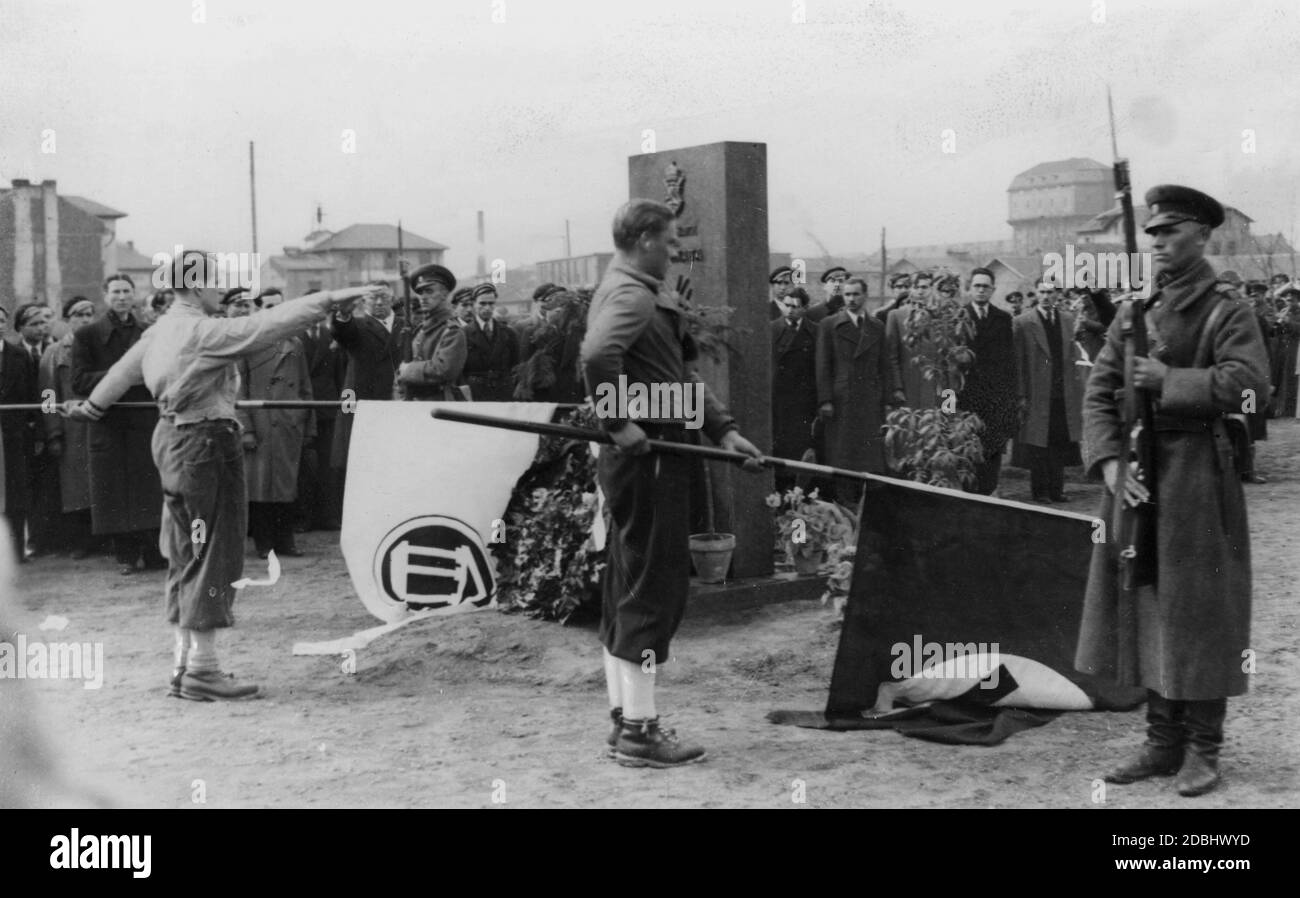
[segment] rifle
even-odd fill
[[[403,284],[404,310],[406,325],[409,329],[414,329],[413,312],[409,281],[407,274],[408,265],[403,255],[404,251],[403,242],[403,227],[399,219],[398,230],[398,272]]]
[[[1142,296],[1130,292],[1127,301],[1129,316],[1121,319],[1125,345],[1123,406],[1125,442],[1120,459],[1115,495],[1115,529],[1119,553],[1122,584],[1126,591],[1155,584],[1158,566],[1156,536],[1157,513],[1155,488],[1154,445],[1155,436],[1153,398],[1148,391],[1134,386],[1135,360],[1149,355],[1149,339]],[[1137,243],[1128,161],[1119,157],[1115,134],[1113,108],[1109,88],[1107,93],[1114,161],[1113,168],[1114,182],[1122,212],[1126,249],[1129,260],[1136,259]],[[1145,486],[1150,498],[1133,507],[1124,498],[1129,477]]]

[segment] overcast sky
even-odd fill
[[[571,219],[574,254],[608,250],[610,215],[627,196],[627,156],[641,151],[643,130],[653,129],[658,150],[730,139],[767,143],[771,248],[803,255],[821,254],[810,233],[835,254],[872,250],[884,225],[893,245],[1007,238],[1005,190],[1014,174],[1039,162],[1079,155],[1110,162],[1104,85],[1114,90],[1122,154],[1131,157],[1136,192],[1160,182],[1190,183],[1254,217],[1256,232],[1294,233],[1300,177],[1300,13],[1292,3],[1100,1],[861,3],[785,0],[668,0],[632,4],[575,0],[452,0],[447,1],[117,0],[111,3],[2,0],[0,4],[0,178],[56,179],[62,193],[83,195],[127,212],[118,233],[148,255],[178,243],[229,252],[249,249],[248,141],[257,145],[259,247],[264,256],[302,241],[319,201],[331,230],[357,222],[394,222],[450,246],[450,266],[469,273],[475,260],[475,210],[486,211],[489,256],[516,265],[564,255],[564,219]],[[45,131],[54,130],[55,153],[41,152]],[[945,129],[955,133],[955,153],[942,152]],[[355,153],[344,152],[347,130],[355,132]]]

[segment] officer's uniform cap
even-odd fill
[[[1224,221],[1225,215],[1223,207],[1217,200],[1202,192],[1189,187],[1177,185],[1159,185],[1147,191],[1144,197],[1150,216],[1143,229],[1149,234],[1153,229],[1186,221],[1195,221],[1217,229]]]

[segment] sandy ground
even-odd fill
[[[1074,713],[992,748],[942,746],[883,732],[829,733],[768,724],[763,717],[771,709],[820,709],[825,700],[839,629],[833,612],[815,602],[790,602],[743,610],[720,608],[688,616],[661,677],[660,707],[672,725],[710,748],[707,762],[674,771],[628,770],[603,757],[608,728],[599,646],[591,627],[559,627],[493,611],[417,622],[358,653],[355,675],[342,671],[339,658],[292,656],[292,643],[337,638],[377,624],[352,593],[333,533],[311,533],[300,541],[312,557],[286,560],[278,585],[249,589],[239,601],[240,625],[223,638],[224,666],[263,685],[264,699],[234,704],[198,704],[164,697],[172,637],[161,615],[160,575],[119,576],[110,558],[35,560],[19,574],[19,626],[35,639],[102,642],[106,680],[97,691],[71,681],[30,681],[63,769],[100,785],[122,806],[193,807],[200,792],[208,807],[419,807],[442,806],[796,807],[828,807],[1295,807],[1300,797],[1300,649],[1297,645],[1300,500],[1300,423],[1273,423],[1271,439],[1260,447],[1260,467],[1271,482],[1248,488],[1255,563],[1254,630],[1259,669],[1250,695],[1230,702],[1222,789],[1195,801],[1178,798],[1169,779],[1111,788],[1095,802],[1093,779],[1141,741],[1142,713]],[[1098,487],[1072,482],[1073,509],[1093,511]],[[1006,498],[1028,498],[1024,472],[1010,471],[1003,485]],[[38,632],[35,624],[54,613],[71,620],[62,633]],[[254,556],[248,573],[263,570]]]

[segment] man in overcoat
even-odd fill
[[[141,561],[146,569],[164,569],[166,564],[158,549],[158,534],[163,496],[158,472],[152,459],[151,440],[159,416],[155,408],[110,409],[104,417],[90,426],[89,443],[92,526],[94,535],[111,535],[121,575],[133,574]],[[108,310],[100,319],[75,331],[72,352],[72,388],[77,395],[88,396],[107,372],[141,337],[145,329],[133,314],[134,286],[128,275],[110,274],[103,283]],[[145,385],[137,383],[121,398],[122,402],[154,402],[154,398]]]
[[[240,409],[238,413],[242,432],[241,441],[244,451],[250,527],[257,554],[264,559],[272,549],[280,556],[297,557],[303,554],[296,546],[293,523],[294,502],[297,498],[299,467],[304,444],[315,437],[314,412],[310,409],[263,409]],[[296,336],[289,336],[240,358],[240,399],[271,401],[313,401],[313,396],[309,365],[301,340]],[[283,303],[283,295],[277,289],[257,297],[262,315]]]
[[[924,306],[930,299],[930,292],[934,282],[933,275],[919,271],[912,279],[910,292],[906,300],[887,313],[885,320],[885,342],[891,382],[893,403],[915,409],[933,408],[938,404],[937,381],[925,379],[925,362],[934,363],[937,359],[937,349],[932,340],[922,339],[911,345],[907,344],[908,321],[914,306]]]
[[[795,287],[782,300],[787,314],[770,324],[772,343],[772,387],[771,416],[773,432],[773,456],[799,460],[812,443],[812,425],[817,415],[816,348],[816,328],[807,317],[809,298],[804,288]],[[795,475],[778,470],[774,484],[780,492],[795,485]]]
[[[1013,335],[1018,371],[1017,381],[1025,419],[1019,435],[1019,444],[1027,451],[1033,499],[1037,501],[1066,502],[1069,498],[1064,491],[1064,468],[1076,454],[1081,428],[1081,383],[1073,345],[1075,322],[1073,315],[1057,308],[1055,291],[1050,283],[1040,286],[1041,299],[1038,305],[1013,319]]]
[[[1224,417],[1268,396],[1267,352],[1252,308],[1216,291],[1215,272],[1203,255],[1212,230],[1224,221],[1223,207],[1211,197],[1186,187],[1162,185],[1147,192],[1157,288],[1146,303],[1151,352],[1133,363],[1135,385],[1155,398],[1154,494],[1158,561],[1156,585],[1125,591],[1120,580],[1118,549],[1111,524],[1124,444],[1122,390],[1132,301],[1112,323],[1088,382],[1085,403],[1084,461],[1089,475],[1104,477],[1107,487],[1098,516],[1111,530],[1107,541],[1094,546],[1076,660],[1079,670],[1148,689],[1147,741],[1135,758],[1107,775],[1108,782],[1123,783],[1177,773],[1177,790],[1184,796],[1200,795],[1216,787],[1227,697],[1246,693],[1249,678],[1251,578],[1249,532],[1243,491],[1226,434]],[[1149,497],[1149,489],[1126,477],[1125,498],[1132,504]]]
[[[392,400],[394,396],[394,380],[405,350],[409,350],[412,328],[398,319],[394,313],[392,291],[385,281],[371,281],[375,289],[367,309],[357,309],[357,314],[339,313],[329,318],[328,335],[347,353],[347,365],[343,380],[343,394],[353,400]],[[342,492],[345,482],[353,417],[348,411],[337,416],[334,426],[330,465],[339,473],[338,491]]]
[[[83,422],[68,420],[57,414],[43,414],[43,420],[48,454],[59,463],[61,506],[64,517],[62,532],[70,546],[72,559],[84,558],[92,548],[91,513],[91,499],[89,479],[89,426]],[[62,403],[79,398],[72,389],[71,354],[75,330],[94,321],[94,303],[82,296],[74,296],[63,305],[63,316],[70,328],[59,341],[50,348],[43,357],[39,384],[42,396],[49,389],[57,402]]]
[[[974,354],[974,362],[966,372],[963,387],[957,398],[957,409],[974,412],[985,425],[981,437],[984,449],[984,460],[976,466],[978,494],[989,495],[997,489],[1003,452],[1007,442],[1014,436],[1019,424],[1018,409],[1017,371],[1011,315],[995,306],[991,301],[995,286],[993,271],[981,267],[973,270],[970,276],[972,302],[965,307],[965,313],[972,321],[975,330],[968,346]]]
[[[884,473],[886,469],[883,432],[884,417],[894,383],[885,344],[885,328],[865,310],[867,290],[864,278],[850,278],[844,286],[845,308],[826,319],[819,325],[816,355],[819,413],[826,426],[826,463],[832,466],[873,473]],[[850,504],[857,499],[849,496]]]
[[[498,295],[495,287],[487,282],[474,288],[472,293],[474,316],[465,328],[467,351],[463,374],[474,401],[507,402],[514,397],[514,369],[521,359],[517,335],[509,326],[493,320]]]
[[[8,521],[17,563],[25,562],[25,527],[30,504],[30,488],[29,465],[38,436],[39,412],[11,411],[0,413],[0,457],[3,461],[3,490],[0,494],[4,514]],[[0,306],[0,404],[25,404],[38,402],[37,382],[32,373],[29,356],[17,345],[4,339],[9,319],[8,311]]]

